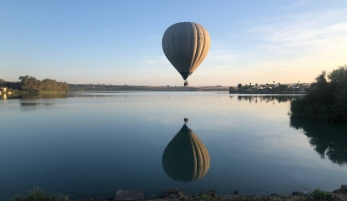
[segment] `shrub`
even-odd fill
[[[312,83],[309,90],[307,95],[300,99],[294,100],[291,104],[291,113],[296,114],[303,115],[312,117],[317,118],[324,121],[337,122],[347,122],[347,65],[346,65],[333,71],[327,76],[325,71],[320,74],[316,79],[316,82]],[[330,78],[330,82],[327,81],[326,77]]]
[[[45,192],[41,189],[37,188],[27,194],[28,195],[15,195],[15,197],[11,200],[14,201],[72,201],[67,197],[69,196],[59,195],[61,194],[47,193]]]
[[[330,197],[330,195],[326,192],[319,189],[316,189],[310,193],[310,196],[314,199],[319,200],[317,199],[322,200],[328,200]]]

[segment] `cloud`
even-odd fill
[[[276,75],[278,79],[289,80],[289,77],[294,77],[299,80],[312,81],[317,74],[324,70],[330,71],[340,65],[347,64],[346,50],[347,44],[347,16],[344,14],[347,13],[347,9],[342,9],[338,10],[316,11],[302,14],[280,15],[269,19],[265,19],[258,21],[259,25],[246,31],[255,39],[255,49],[265,57],[257,61],[254,65],[253,70],[259,70]]]
[[[309,2],[306,0],[302,0],[298,1],[288,6],[287,8],[293,8],[298,7],[304,5],[305,5]]]
[[[282,83],[303,82],[311,82],[323,70],[329,72],[341,65],[347,64],[346,50],[347,42],[347,8],[335,10],[322,10],[298,13],[298,12],[287,14],[286,13],[264,18],[260,18],[241,23],[237,30],[240,31],[240,36],[236,40],[229,37],[214,41],[211,45],[211,50],[204,61],[199,68],[190,79],[197,85],[203,85],[206,83],[217,83],[223,85],[235,85],[238,83],[243,83],[245,79],[252,82],[265,83],[274,80]],[[156,55],[156,57],[146,57],[143,63],[157,67],[161,65],[171,66],[164,55]]]
[[[273,49],[278,48],[307,47],[324,48],[327,46],[331,46],[331,43],[342,39],[347,38],[347,21],[345,13],[347,13],[347,9],[344,10],[307,13],[299,15],[288,15],[278,16],[277,20],[273,20],[266,24],[248,30],[246,31],[261,42],[258,47]]]

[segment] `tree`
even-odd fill
[[[239,90],[242,89],[242,84],[240,83],[239,82],[238,87]]]
[[[327,81],[326,77],[327,75],[325,71],[324,71],[319,75],[315,78],[316,82],[312,83],[310,87],[306,96],[301,99],[298,99],[292,102],[291,107],[292,113],[298,114],[305,115],[318,118],[325,121],[340,122],[347,122],[347,70],[346,65],[332,71],[328,76],[330,82]]]
[[[313,86],[323,87],[327,85],[326,75],[326,71],[322,71],[322,73],[315,78],[316,82],[317,83],[313,83]]]
[[[288,85],[279,85],[277,89],[279,90],[277,91],[284,91],[288,90]]]
[[[256,82],[255,84],[256,88],[258,85]]]
[[[340,66],[339,68],[335,70],[330,73],[329,73],[328,77],[331,81],[333,83],[339,87],[339,88],[343,86],[347,86],[347,65],[343,65],[345,66]]]
[[[252,86],[250,81],[249,86],[251,87]]]
[[[67,83],[63,82],[58,82],[54,80],[48,79],[48,78],[41,81],[36,79],[36,78],[31,76],[25,75],[27,76],[21,76],[18,78],[22,81],[20,81],[20,86],[21,90],[28,91],[67,91],[69,90],[69,86]]]
[[[23,81],[24,78],[29,78],[29,76],[27,75],[25,76],[21,76],[20,75],[19,80]]]
[[[233,93],[237,93],[237,91],[234,87],[230,86],[229,88],[229,92],[230,94]]]
[[[41,82],[34,77],[26,75],[27,76],[20,76],[19,79],[21,80],[20,85],[22,90],[29,91],[40,91],[41,89]]]

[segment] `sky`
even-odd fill
[[[84,83],[89,84],[143,85],[160,86],[164,85],[181,86],[184,80],[166,58],[162,49],[162,36],[168,27],[179,22],[195,22],[205,27],[211,37],[211,46],[208,55],[199,67],[188,79],[191,86],[211,86],[215,85],[234,86],[240,83],[283,83],[312,82],[323,69],[329,72],[347,63],[347,0],[341,0],[269,0],[265,1],[251,0],[238,1],[234,0],[205,1],[191,0],[162,1],[156,0],[105,0],[101,1],[89,0],[15,0],[0,0],[0,79],[17,82],[20,75],[29,75],[41,79],[49,78],[74,84]]]

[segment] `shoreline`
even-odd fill
[[[232,92],[229,92],[229,94],[281,94],[296,95],[305,95],[308,93],[306,92],[298,92],[300,91],[296,92],[295,91],[287,92],[280,92],[276,91],[270,92],[272,91],[268,92],[261,92],[257,91],[259,92],[234,92],[236,93]]]
[[[241,195],[239,191],[234,191],[232,196],[218,196],[214,190],[210,190],[191,195],[187,195],[181,190],[177,188],[172,188],[163,192],[161,196],[151,195],[147,198],[141,197],[143,195],[143,191],[131,191],[119,190],[114,197],[104,198],[91,197],[87,201],[109,201],[134,200],[157,201],[177,200],[184,201],[218,201],[222,200],[229,201],[246,201],[250,200],[259,201],[307,201],[318,200],[341,201],[347,201],[347,188],[343,188],[336,190],[332,192],[327,192],[317,189],[316,189],[309,193],[304,193],[300,191],[295,191],[288,195],[280,195],[276,194],[264,195]]]
[[[188,195],[178,188],[172,188],[165,191],[159,196],[153,193],[146,196],[144,196],[144,190],[117,190],[115,194],[107,197],[100,195],[96,197],[80,197],[76,199],[68,197],[70,196],[54,193],[48,193],[39,188],[36,188],[27,195],[17,195],[11,198],[11,201],[26,201],[31,200],[36,197],[46,198],[47,201],[223,201],[293,201],[312,201],[316,200],[323,201],[347,201],[347,185],[341,185],[341,188],[332,192],[328,192],[318,189],[308,192],[295,191],[288,195],[269,194],[265,195],[244,195],[237,191],[235,191],[227,196],[220,196],[213,190],[208,190],[194,194]]]

